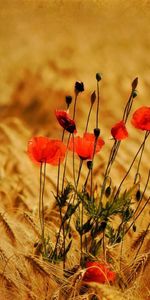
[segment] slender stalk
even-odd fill
[[[88,170],[88,172],[85,182],[83,186],[84,192],[86,189],[87,184],[89,177],[89,176],[91,172],[91,170]]]
[[[145,143],[146,139],[147,139],[150,132],[147,132],[149,133],[145,135],[144,138],[144,139],[135,156],[129,168],[121,182],[118,188],[116,193],[115,198],[115,200],[118,195],[120,191],[122,185],[125,180],[129,174],[134,163],[138,155],[143,147],[143,146]]]
[[[44,162],[44,167],[43,180],[43,184],[41,196],[41,208],[42,224],[42,239],[44,250],[44,254],[46,254],[46,250],[45,239],[45,227],[44,212],[44,195],[45,187],[46,171],[46,162]]]
[[[150,176],[150,172],[149,170],[148,176],[145,187],[140,200],[137,206],[137,207],[134,212],[133,217],[135,216],[136,212],[137,212],[140,205],[144,196],[149,182]],[[149,199],[148,199],[139,213],[133,220],[133,221],[128,228],[125,233],[126,234],[130,229],[133,225],[142,212],[149,201]]]
[[[136,208],[133,215],[134,216],[138,210],[138,208],[139,208],[145,194],[146,190],[147,189],[150,178],[150,171],[149,169],[148,177],[146,182],[145,187],[141,196],[141,199],[140,199]]]
[[[62,194],[64,190],[64,183],[66,171],[67,162],[68,156],[68,150],[71,134],[71,132],[68,137],[67,145],[66,148],[66,153],[64,167],[63,175],[62,182]]]
[[[87,132],[90,118],[93,106],[93,103],[91,103],[91,104],[88,115],[85,129],[85,134]]]
[[[125,123],[126,124],[128,117],[132,107],[133,101],[133,90],[132,90],[126,105],[124,110],[123,117],[124,118],[122,118]]]
[[[76,109],[76,105],[77,101],[78,93],[75,93],[75,99],[74,103],[73,116],[73,121],[75,119]]]
[[[106,183],[106,178],[109,176],[113,162],[114,162],[118,152],[120,145],[121,141],[119,141],[115,140],[112,148],[110,154],[106,169],[104,176],[104,179],[102,185],[99,204],[98,211],[99,214],[100,210],[101,203],[105,189]],[[129,98],[125,107],[122,120],[126,123],[132,107],[133,101],[133,93],[134,91],[133,88],[130,94]]]
[[[106,251],[105,238],[105,229],[103,232],[102,243],[103,249],[103,253],[104,261],[106,261]]]
[[[74,134],[72,134],[73,142],[73,175],[75,187],[77,184],[76,181],[75,166],[75,149],[74,138]],[[78,187],[76,187],[76,188],[77,188]]]
[[[59,194],[59,188],[60,174],[60,158],[59,161],[58,168],[57,181],[57,198]],[[64,139],[65,129],[63,129],[61,141],[63,142]]]
[[[137,178],[139,174],[139,171],[142,158],[145,146],[146,139],[143,144],[143,145],[140,156],[138,163],[137,169],[134,180],[134,185],[136,182]],[[146,131],[145,136],[145,137],[149,134],[148,131]]]
[[[39,216],[41,231],[41,239],[42,237],[42,221],[41,210],[42,212],[41,207],[41,201],[42,187],[42,170],[43,164],[41,161],[40,166],[40,184],[39,199]]]
[[[97,79],[97,105],[96,118],[96,128],[100,127],[98,126],[99,122],[99,107],[100,103],[99,90],[99,82]]]
[[[117,154],[119,148],[120,142],[121,141],[114,140],[114,143],[111,149],[110,155],[108,161],[105,172],[104,177],[104,179],[102,185],[100,197],[98,209],[98,214],[100,211],[101,204],[105,189],[106,185],[107,179],[109,176],[111,169],[113,163]]]

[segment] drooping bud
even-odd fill
[[[99,128],[95,128],[94,130],[94,134],[96,138],[98,138],[100,134],[100,129]]]
[[[139,189],[136,193],[136,200],[139,201],[140,201],[141,197],[141,193]]]
[[[90,171],[93,167],[93,162],[91,161],[87,161],[87,166]]]
[[[135,233],[136,231],[136,225],[134,223],[132,228]]]
[[[96,99],[96,95],[95,90],[91,95],[91,104],[93,105]]]
[[[132,85],[132,90],[135,90],[138,84],[138,77],[137,77],[133,80]]]
[[[96,73],[96,79],[98,82],[102,79],[102,75],[100,73]]]
[[[68,95],[67,97],[66,95],[66,103],[68,107],[69,107],[72,101],[72,96]]]
[[[75,93],[77,94],[84,91],[84,86],[83,82],[80,82],[76,81],[75,84]]]
[[[111,188],[112,187],[108,186],[105,191],[105,196],[108,198],[110,196],[111,192]]]

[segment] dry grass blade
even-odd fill
[[[14,233],[9,224],[6,220],[2,214],[1,212],[0,215],[0,224],[1,222],[6,233],[10,240],[11,240],[12,244],[15,244],[16,242],[16,238]]]

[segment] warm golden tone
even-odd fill
[[[90,108],[91,94],[95,102],[93,90],[97,93],[97,83],[95,75],[98,71],[102,75],[99,93],[99,117],[100,137],[105,143],[99,153],[95,155],[93,172],[94,180],[94,196],[99,190],[103,181],[106,166],[112,144],[111,128],[123,119],[123,111],[129,97],[132,83],[134,78],[138,77],[137,96],[134,100],[130,116],[127,125],[129,136],[122,141],[118,153],[110,171],[113,186],[119,186],[144,138],[145,132],[132,126],[131,117],[138,108],[150,106],[150,63],[149,59],[150,43],[149,25],[150,21],[150,4],[148,0],[121,1],[117,0],[60,0],[8,0],[0,2],[0,148],[0,229],[1,233],[0,244],[0,300],[51,300],[69,300],[74,299],[97,300],[148,300],[150,296],[150,246],[149,223],[149,204],[150,188],[148,175],[150,168],[150,141],[146,141],[140,168],[140,187],[141,193],[148,182],[143,201],[139,208],[148,203],[143,212],[126,235],[124,242],[107,247],[106,252],[112,260],[114,269],[107,266],[104,262],[91,264],[89,261],[86,266],[93,266],[86,272],[79,266],[80,256],[80,240],[73,219],[70,225],[72,232],[72,246],[67,256],[66,265],[67,270],[73,269],[71,275],[63,276],[63,263],[54,263],[44,260],[41,254],[41,229],[39,219],[39,166],[34,164],[27,155],[27,143],[34,137],[46,136],[51,139],[62,140],[62,131],[55,114],[56,110],[61,111],[66,109],[65,97],[71,95],[74,102],[75,94],[74,85],[76,81],[84,82],[84,91],[80,94],[77,102],[75,119],[77,132],[77,136],[82,136],[86,126],[87,115]],[[51,243],[54,246],[60,223],[60,213],[53,194],[57,191],[58,167],[48,164],[46,171],[44,199],[44,211],[45,235],[50,237]],[[137,160],[123,186],[123,190],[132,188],[137,166]],[[88,129],[92,133],[97,124],[95,119],[96,105],[94,102]],[[81,182],[86,180],[87,168],[84,163],[81,174]],[[68,163],[66,170],[67,180],[72,180],[72,171]],[[132,191],[133,199],[140,197],[137,185]],[[69,112],[74,131],[73,112],[73,105],[71,105]],[[90,282],[90,276],[95,276],[94,282]],[[118,219],[114,220],[114,228],[118,223]],[[120,130],[125,130],[123,123]]]

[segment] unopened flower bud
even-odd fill
[[[96,99],[96,95],[95,90],[91,95],[91,104],[95,104],[94,103]]]
[[[137,95],[137,91],[135,89],[132,94],[132,96],[134,99]]]
[[[140,201],[141,197],[141,193],[139,189],[136,193],[136,200],[139,201]]]
[[[100,73],[96,73],[96,80],[99,82],[102,78],[101,74]]]
[[[84,86],[83,82],[78,82],[77,80],[75,83],[75,91],[77,94],[84,91]]]
[[[94,134],[96,138],[98,138],[100,134],[100,129],[99,128],[95,128],[94,130]]]
[[[136,225],[134,223],[132,228],[135,233],[136,231]]]
[[[72,96],[68,96],[70,95],[66,96],[66,103],[69,108],[70,103],[71,105],[72,100]]]
[[[137,77],[133,80],[132,85],[132,90],[135,90],[138,84],[138,77]]]
[[[105,196],[108,198],[110,196],[111,192],[111,188],[112,187],[108,186],[105,191]]]
[[[93,167],[93,162],[91,161],[87,161],[87,166],[90,171]]]

